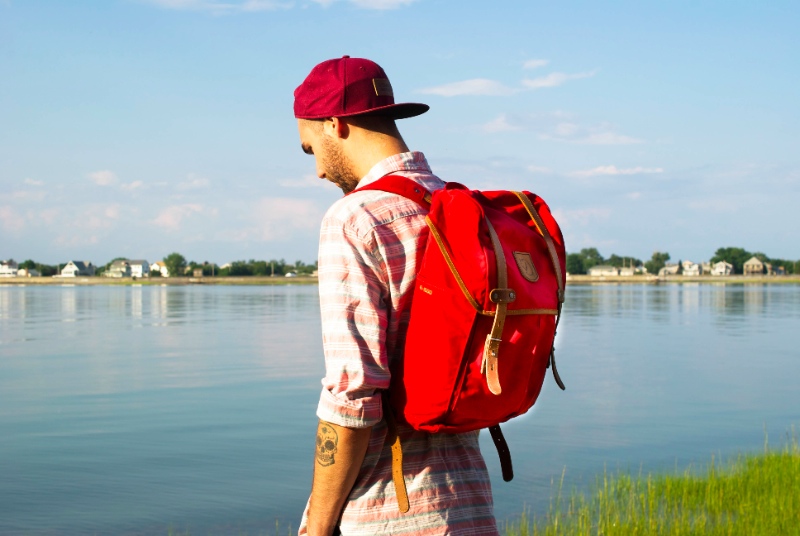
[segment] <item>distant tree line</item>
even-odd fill
[[[300,260],[288,264],[284,259],[276,260],[239,260],[228,264],[222,269],[216,263],[189,261],[179,253],[175,252],[164,257],[163,261],[171,275],[180,275],[191,274],[197,269],[202,269],[203,276],[284,276],[288,273],[299,275],[311,275],[317,268],[317,262],[307,264]],[[648,273],[657,274],[670,260],[670,253],[657,251],[653,253],[651,259],[644,262],[635,257],[612,254],[606,259],[596,248],[583,248],[577,253],[568,253],[566,260],[567,272],[571,274],[586,274],[592,267],[600,265],[610,265],[616,267],[645,267]],[[800,273],[800,261],[772,258],[761,252],[750,252],[740,247],[720,247],[710,259],[711,264],[721,261],[725,261],[733,265],[734,273],[743,274],[743,264],[754,256],[763,262],[770,263],[775,271],[781,266],[787,274]],[[47,265],[29,259],[19,264],[19,268],[35,269],[44,277],[57,275],[62,265]],[[126,257],[116,257],[104,265],[96,267],[96,274],[99,275],[108,270],[113,262],[126,259]],[[161,275],[158,271],[151,271],[151,277],[157,277]]]
[[[603,257],[596,248],[584,248],[578,253],[571,253],[567,255],[566,262],[566,268],[568,273],[573,274],[586,274],[592,267],[600,265],[610,265],[619,268],[625,266],[637,267],[642,266],[642,260],[629,256],[621,256],[614,254],[607,258]]]
[[[800,261],[794,261],[775,258],[771,258],[765,254],[760,252],[750,252],[742,248],[732,247],[718,248],[715,254],[711,259],[711,263],[715,263],[721,261],[725,261],[733,265],[734,273],[743,274],[743,266],[745,262],[754,256],[763,262],[771,264],[773,268],[783,267],[787,274],[799,273]]]
[[[214,263],[191,261],[187,261],[185,257],[179,253],[172,253],[162,259],[170,275],[182,275],[193,274],[195,269],[202,269],[203,275],[208,277],[215,276],[285,276],[288,272],[300,276],[313,274],[317,269],[317,262],[307,264],[300,260],[288,264],[284,259],[276,260],[241,260],[233,262],[223,268]],[[55,265],[50,265],[39,263],[29,259],[17,265],[21,269],[35,269],[44,277],[58,275],[66,263]],[[116,257],[102,265],[96,266],[95,275],[101,275],[110,268],[115,261],[129,259],[126,257]],[[150,277],[160,277],[161,273],[157,271],[150,271]]]
[[[657,274],[667,263],[670,259],[670,254],[666,252],[655,251],[650,260],[644,262],[634,257],[613,254],[605,259],[596,248],[585,248],[576,253],[568,253],[566,261],[567,272],[571,274],[587,274],[590,268],[600,265],[609,265],[617,267],[627,266],[636,267],[644,266],[649,274]],[[754,256],[763,262],[772,264],[773,269],[783,268],[787,274],[800,273],[800,261],[772,258],[761,252],[752,253],[742,248],[734,247],[719,247],[709,261],[713,264],[722,261],[730,263],[733,267],[734,273],[742,274],[744,263]],[[681,261],[678,262],[680,274]]]
[[[317,261],[309,265],[298,259],[294,264],[287,263],[284,259],[276,260],[240,260],[230,263],[222,268],[214,263],[205,262],[187,261],[181,253],[174,252],[164,258],[163,261],[167,268],[169,274],[173,275],[180,274],[192,274],[195,270],[201,269],[204,277],[220,276],[218,277],[239,276],[284,276],[290,273],[300,276],[313,274],[317,269]],[[162,275],[156,271],[151,271],[151,277],[157,273],[156,277]]]

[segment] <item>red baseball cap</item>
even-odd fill
[[[343,56],[342,58],[327,60],[315,66],[303,82],[294,92],[294,114],[297,119],[322,119],[330,117],[344,117],[360,115],[378,115],[398,119],[413,117],[428,111],[429,105],[418,103],[395,103],[392,87],[383,69],[371,60]]]

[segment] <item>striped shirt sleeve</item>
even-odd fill
[[[359,233],[351,222],[328,214],[321,226],[319,257],[319,284],[323,341],[326,369],[317,415],[322,420],[350,428],[364,428],[372,426],[382,419],[381,391],[388,388],[390,379],[385,337],[387,332],[390,302],[387,284],[383,279],[386,272],[373,231]]]

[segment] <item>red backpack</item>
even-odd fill
[[[395,360],[388,400],[393,416],[420,431],[458,433],[489,427],[500,457],[504,480],[513,478],[510,456],[498,424],[526,412],[538,398],[548,366],[560,388],[565,389],[555,366],[554,339],[564,299],[565,249],[561,232],[543,199],[529,192],[475,191],[453,181],[431,194],[413,180],[399,176],[387,176],[359,189],[393,192],[430,209],[426,219],[429,235],[416,279],[403,359]],[[393,474],[401,512],[409,509],[402,472],[402,452],[389,414],[393,448]]]

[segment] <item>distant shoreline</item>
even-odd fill
[[[615,283],[626,284],[675,284],[692,283],[715,284],[796,284],[800,283],[800,274],[778,276],[756,275],[702,276],[690,276],[674,275],[662,277],[647,275],[623,276],[607,276],[567,275],[567,284],[611,284]]]
[[[96,286],[100,285],[113,286],[165,286],[210,285],[241,286],[254,285],[258,286],[287,285],[315,285],[319,282],[317,277],[303,276],[294,277],[274,276],[201,277],[137,278],[111,278],[97,276],[93,277],[14,277],[0,278],[0,286]],[[708,276],[686,277],[680,275],[663,277],[649,276],[612,276],[600,277],[584,275],[567,275],[567,285],[622,284],[637,284],[644,285],[697,283],[702,284],[800,284],[800,274],[780,276],[745,276],[741,275],[723,276]]]
[[[317,284],[319,280],[315,277],[255,276],[240,277],[236,276],[216,277],[175,277],[133,278],[129,277],[117,278],[95,276],[91,277],[16,277],[0,278],[0,285],[61,286],[96,286],[100,285],[111,286],[174,286],[197,285],[302,285]]]

